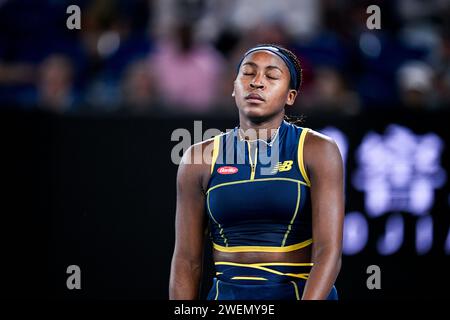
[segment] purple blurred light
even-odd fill
[[[378,251],[381,255],[389,255],[393,254],[398,251],[401,246],[403,242],[404,236],[404,224],[402,216],[399,214],[394,214],[387,218],[386,225],[385,234],[378,239],[377,247]]]
[[[343,253],[346,255],[354,255],[363,250],[367,243],[368,239],[368,225],[366,219],[362,213],[356,212],[347,213],[344,220],[343,245]]]
[[[398,125],[390,124],[383,135],[371,132],[364,137],[356,153],[356,158],[358,166],[353,176],[353,184],[357,190],[365,191],[365,206],[367,214],[371,217],[377,217],[393,211],[401,211],[408,212],[414,215],[424,215],[431,209],[434,203],[434,189],[442,187],[446,180],[446,172],[441,166],[440,161],[444,144],[442,139],[434,133],[430,133],[423,135],[416,135],[408,128]]]
[[[429,215],[418,218],[416,225],[416,250],[419,255],[423,255],[430,251],[433,243],[433,218]]]

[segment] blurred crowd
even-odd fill
[[[31,1],[21,0],[0,0],[0,106],[34,110],[39,108],[58,113],[186,114],[235,114],[236,108],[231,94],[238,61],[245,50],[258,43],[277,43],[292,50],[299,56],[303,69],[303,84],[293,112],[336,112],[353,115],[366,108],[405,108],[433,110],[450,107],[450,0],[345,1],[341,0],[88,0],[82,1],[50,0]],[[81,9],[81,30],[70,30],[66,27],[67,7],[76,3]],[[370,14],[365,11],[369,5],[378,5],[381,10],[381,30],[369,30],[365,23]]]

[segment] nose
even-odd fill
[[[251,82],[250,85],[251,88],[254,89],[263,89],[264,87],[264,85],[260,83],[259,84],[257,83]]]
[[[250,87],[253,89],[260,89],[264,88],[264,85],[262,81],[260,80],[262,79],[261,75],[257,74],[252,80],[250,83]]]

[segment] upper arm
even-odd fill
[[[337,145],[333,139],[316,132],[310,130],[305,141],[305,153],[304,151],[305,163],[311,184],[311,195],[313,234],[313,241],[316,247],[337,249],[340,255],[342,247],[342,240],[344,209],[344,202],[343,163],[341,155]]]
[[[183,156],[177,172],[177,191],[175,229],[176,229],[175,254],[177,257],[192,261],[200,261],[202,256],[204,233],[206,225],[205,216],[205,197],[202,185],[205,166],[202,164],[194,163],[193,159],[194,149],[199,145],[194,145],[189,148]]]

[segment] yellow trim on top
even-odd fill
[[[226,247],[228,246],[228,242],[224,234],[224,232],[223,228],[219,222],[215,219],[210,208],[209,202],[209,198],[210,194],[208,192],[207,197],[207,208],[211,218],[216,223],[220,230],[219,233],[223,239]]]
[[[219,286],[218,288],[219,282],[221,280],[217,280],[216,283],[216,295],[214,299],[215,300],[219,299],[218,298],[219,292]]]
[[[298,274],[287,273],[287,275],[288,275],[299,278],[307,280],[309,276],[309,273],[296,273]]]
[[[235,276],[230,279],[235,280],[268,280],[265,278],[261,277],[257,277],[241,276]]]
[[[296,183],[299,183],[308,186],[305,182],[299,180],[288,178],[279,177],[275,178],[264,178],[252,180],[249,179],[245,180],[238,180],[230,182],[226,182],[221,184],[216,185],[208,189],[206,192],[207,193],[219,187],[223,187],[224,186],[237,184],[244,183],[256,182],[269,181],[275,180],[288,181]]]
[[[315,264],[313,263],[305,263],[287,262],[268,262],[264,263],[255,263],[245,264],[241,264],[239,265],[252,267],[255,266],[311,266],[311,267]],[[234,264],[236,263],[225,261],[218,261],[213,264],[221,265]]]
[[[295,291],[297,301],[298,300],[300,300],[298,289],[297,284],[293,281],[289,281],[293,284]]]
[[[295,278],[308,279],[308,273],[297,273],[299,274],[291,273],[284,273],[279,271],[264,267],[259,266],[254,264],[252,265],[248,264],[244,264],[229,262],[217,262],[214,264],[219,265],[226,265],[237,266],[254,268],[260,270],[272,273],[279,275],[295,277]]]
[[[213,248],[219,251],[226,252],[288,252],[300,249],[309,245],[312,243],[312,239],[309,239],[302,242],[295,244],[283,247],[263,246],[236,246],[230,247],[226,246],[226,247],[219,245],[213,242]]]
[[[214,137],[213,148],[213,152],[211,164],[211,175],[214,169],[215,164],[217,160],[219,152],[220,141],[221,135],[218,135]]]
[[[309,130],[308,128],[304,128],[301,133],[300,136],[298,146],[298,162],[300,170],[300,171],[305,181],[308,186],[311,186],[311,184],[304,165],[304,154],[303,156],[304,144],[306,135]]]
[[[247,141],[248,150],[249,160],[251,167],[251,171],[250,180],[254,180],[256,169],[258,154],[258,149],[259,148],[255,147],[255,163],[253,163],[251,156],[250,142],[247,139],[246,143]]]
[[[289,233],[290,233],[291,229],[296,217],[298,211],[301,194],[301,191],[300,184],[296,185],[298,186],[297,197],[296,206],[293,217],[290,222],[288,226],[287,230],[284,236],[281,246],[284,247]]]

